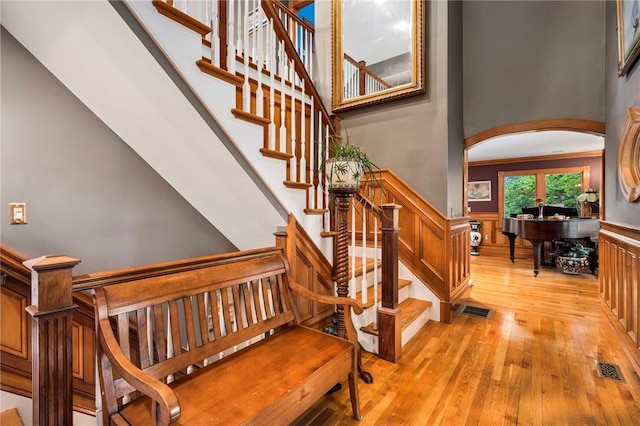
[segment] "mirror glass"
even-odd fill
[[[423,59],[424,41],[424,2],[420,0],[333,0],[332,5],[333,45],[333,111],[341,111],[417,94],[424,93]]]

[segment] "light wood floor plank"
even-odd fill
[[[583,425],[640,425],[640,377],[616,340],[606,317],[601,311],[596,276],[586,273],[579,276],[566,275],[555,269],[544,267],[537,278],[533,276],[531,261],[518,259],[512,264],[507,258],[481,256],[472,258],[471,276],[474,282],[469,298],[463,303],[493,309],[492,317],[485,319],[456,313],[450,325],[430,322],[404,347],[402,356],[397,364],[384,361],[371,354],[363,354],[364,368],[374,376],[374,384],[359,383],[363,420],[359,423],[351,419],[347,385],[320,401],[296,425]],[[596,360],[619,365],[627,383],[597,377]]]

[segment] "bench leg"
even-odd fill
[[[360,344],[359,342],[358,344],[358,348],[356,349],[357,353],[357,366],[360,378],[366,383],[369,384],[373,383],[373,378],[371,374],[365,370],[364,369],[362,362],[362,353],[363,349]]]
[[[359,402],[359,397],[357,383],[357,379],[354,373],[350,373],[348,377],[349,384],[350,396],[354,419],[358,420],[362,419]]]

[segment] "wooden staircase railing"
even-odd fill
[[[306,214],[327,214],[327,193],[319,166],[328,154],[328,143],[335,131],[331,118],[322,101],[311,77],[313,41],[311,28],[273,0],[205,0],[166,1],[154,0],[153,4],[159,12],[201,35],[205,53],[202,58],[193,58],[202,71],[235,85],[237,89],[236,106],[232,111],[237,118],[264,127],[264,139],[261,153],[265,156],[286,161],[287,165],[284,183],[288,188],[299,188],[307,191]]]
[[[368,68],[365,61],[357,61],[345,53],[343,63],[344,80],[343,98],[348,99],[373,93],[390,88],[389,84],[379,77]]]
[[[367,199],[376,206],[392,203],[402,207],[399,216],[399,258],[440,300],[440,322],[450,323],[453,305],[467,293],[470,276],[470,229],[468,217],[452,218],[446,217],[425,200],[405,182],[390,170],[384,168],[377,176],[382,183],[384,192],[377,188]],[[371,221],[372,209],[364,209],[361,220]],[[362,229],[359,223],[355,226],[357,239],[362,239]],[[366,241],[371,242],[374,238],[373,230],[367,230]]]

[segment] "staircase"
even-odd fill
[[[188,4],[181,11],[162,1],[111,2],[103,1],[73,3],[39,3],[37,9],[19,1],[3,6],[2,24],[62,82],[232,242],[241,250],[272,245],[274,228],[285,225],[291,213],[326,259],[333,259],[332,238],[327,238],[329,225],[327,193],[318,170],[334,128],[311,80],[310,42],[295,29],[285,28],[270,1],[191,2],[205,6],[196,19],[190,16]],[[451,289],[458,291],[468,278],[468,268],[460,273],[443,264],[431,265],[425,260],[399,263],[401,290],[398,296],[403,345],[429,318],[442,321],[442,300],[451,305]],[[378,352],[377,313],[381,290],[376,290],[373,268],[362,286],[353,276],[353,296],[366,301],[367,311],[357,318],[361,343],[369,351]],[[222,15],[233,30],[225,33],[216,22]],[[447,231],[436,233],[441,240],[449,237]],[[305,50],[302,58],[295,53],[296,47]],[[431,281],[441,286],[430,291]],[[264,54],[255,46],[265,46]]]
[[[382,280],[378,281],[376,276],[381,276],[381,262],[374,263],[371,259],[367,260],[359,257],[353,257],[349,259],[357,266],[354,274],[355,280],[362,280],[364,275],[366,282],[372,283],[366,287],[366,293],[363,297],[363,290],[358,291],[355,296],[356,300],[362,301],[365,310],[363,314],[354,317],[354,323],[358,330],[359,341],[365,351],[379,354],[379,344],[378,313],[379,305],[382,300]],[[399,303],[398,307],[401,311],[401,348],[417,333],[417,331],[430,320],[432,302],[423,298],[429,295],[415,295],[416,291],[420,289],[421,283],[415,281],[416,279],[406,267],[401,264],[399,274],[405,278],[398,278],[398,297]],[[362,247],[356,247],[357,252]],[[361,266],[366,261],[365,268]]]

